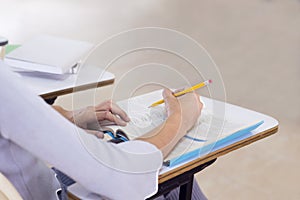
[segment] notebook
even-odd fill
[[[94,45],[87,42],[74,40],[51,36],[45,35],[41,35],[25,43],[21,46],[7,54],[4,61],[10,66],[14,68],[30,71],[34,71],[50,73],[57,74],[63,74],[68,72],[72,70],[72,68],[76,67],[82,58],[92,49]]]
[[[246,134],[260,126],[263,122],[263,120],[259,119],[244,121],[234,119],[230,116],[230,112],[222,102],[203,97],[200,97],[204,105],[200,117],[195,125],[179,142],[165,160],[164,164],[168,166],[173,166],[193,157],[196,157],[202,154],[207,153],[216,145],[220,144],[231,138],[237,137],[243,134]],[[111,134],[105,134],[105,139],[108,140],[119,138],[124,133],[129,140],[132,140],[145,134],[161,124],[165,121],[167,116],[164,104],[155,107],[149,108],[152,103],[162,98],[162,90],[152,92],[117,102],[118,105],[127,112],[131,120],[125,127],[115,126],[105,126],[101,127],[102,131],[108,132]],[[220,108],[222,108],[223,104],[225,113],[214,110]]]

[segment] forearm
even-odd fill
[[[181,116],[178,114],[174,114],[170,116],[169,116],[165,122],[163,124],[144,135],[136,139],[138,140],[142,140],[150,143],[154,145],[159,149],[160,149],[163,155],[163,157],[166,157],[171,151],[187,131],[183,124],[179,122],[181,122]]]
[[[54,105],[51,107],[63,116],[70,121],[71,121],[72,113],[70,111],[66,110],[62,107],[57,105]]]

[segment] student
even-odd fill
[[[48,105],[39,97],[23,85],[20,79],[8,70],[7,66],[0,61],[0,90],[1,94],[0,125],[0,170],[12,183],[24,199],[57,199],[56,192],[61,187],[52,170],[47,167],[45,163],[53,165],[71,177],[77,182],[96,195],[113,199],[143,199],[147,196],[151,195],[156,191],[158,171],[161,166],[163,157],[167,155],[186,132],[193,126],[201,111],[202,106],[197,96],[192,93],[185,95],[179,99],[175,98],[169,90],[164,91],[164,97],[168,113],[167,121],[160,127],[149,133],[147,137],[119,144],[108,143],[98,139],[75,126]],[[109,106],[106,115],[98,120],[109,119],[118,123],[125,123],[128,119],[124,111]],[[83,115],[78,117],[83,123],[78,125],[84,128],[84,124],[89,122],[89,115]],[[91,147],[83,145],[83,140],[90,141]],[[117,121],[114,115],[118,115],[123,122]],[[98,111],[95,106],[94,112],[97,116]],[[96,133],[97,137],[101,137],[101,133]],[[80,113],[88,113],[86,109]],[[61,110],[61,114],[67,115]]]

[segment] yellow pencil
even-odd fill
[[[185,94],[189,92],[191,92],[195,90],[203,87],[213,82],[211,81],[213,80],[209,80],[205,81],[201,83],[195,85],[189,88],[174,94],[175,97],[177,97]],[[162,100],[160,100],[150,105],[149,107],[154,107],[163,103],[164,103],[164,102],[163,98]]]

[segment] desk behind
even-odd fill
[[[80,68],[80,73],[66,75],[66,78],[49,78],[49,75],[41,75],[41,73],[38,73],[38,76],[33,73],[23,72],[19,73],[25,84],[29,86],[32,90],[45,99],[55,98],[59,96],[71,93],[75,91],[80,91],[108,85],[113,84],[115,77],[112,73],[102,70],[95,66],[89,66]]]

